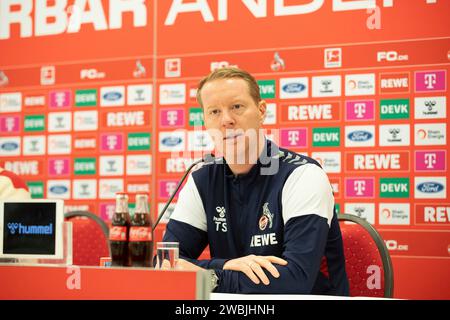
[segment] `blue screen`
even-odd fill
[[[56,222],[56,203],[29,203],[12,202],[4,204],[4,219],[3,242],[3,254],[34,254],[51,255],[55,254]]]

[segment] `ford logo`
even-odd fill
[[[284,85],[283,88],[282,88],[284,92],[291,93],[298,93],[303,91],[307,88],[306,87],[304,84],[298,83],[291,83]]]
[[[103,95],[103,98],[106,100],[112,101],[116,101],[120,99],[122,96],[123,95],[119,92],[108,92]]]
[[[15,142],[6,142],[1,145],[1,149],[7,151],[13,151],[19,148],[19,145]]]
[[[423,182],[425,183],[421,183],[417,186],[417,190],[424,193],[437,193],[444,190],[444,186],[442,184],[435,182]]]
[[[170,147],[176,146],[182,142],[182,139],[179,137],[167,137],[162,140],[163,145]]]
[[[66,193],[68,190],[68,188],[62,185],[57,185],[55,186],[54,186],[50,188],[50,192],[56,194],[61,194],[59,195]]]
[[[370,140],[371,139],[373,135],[370,132],[366,131],[355,131],[353,132],[352,132],[347,136],[349,140],[357,142],[361,142]]]

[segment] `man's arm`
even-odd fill
[[[210,269],[222,269],[223,265],[226,261],[225,259],[196,260],[204,250],[208,243],[206,216],[205,210],[193,178],[190,174],[185,185],[180,192],[175,209],[166,228],[163,241],[168,241],[179,242],[180,254],[180,258],[187,260],[203,268]]]
[[[260,284],[256,284],[247,277],[243,272],[226,270],[216,270],[220,280],[219,285],[216,292],[241,293],[258,293],[309,294],[312,290],[320,268],[320,264],[326,242],[326,235],[328,231],[328,226],[325,221],[315,215],[309,215],[307,216],[295,218],[288,222],[285,228],[285,237],[290,239],[285,244],[285,249],[283,253],[282,258],[288,262],[286,266],[278,265],[274,265],[280,275],[277,279],[263,269],[270,282],[268,285]]]
[[[270,281],[268,285],[254,283],[240,270],[216,270],[220,280],[216,292],[251,293],[267,293],[304,294],[311,293],[319,273],[321,260],[324,254],[329,228],[333,214],[334,201],[330,184],[324,171],[316,165],[309,164],[298,168],[290,175],[286,182],[282,192],[283,218],[285,222],[284,237],[284,245],[282,258],[288,261],[288,265],[275,265],[280,275],[278,279],[265,272]]]
[[[24,181],[18,176],[14,173],[10,171],[0,168],[0,199],[11,200],[22,200],[30,199],[31,197],[27,187]]]
[[[199,257],[207,245],[208,241],[206,232],[186,223],[171,219],[168,224],[162,241],[179,242],[180,253],[180,258],[184,259],[200,267],[207,269],[222,269],[223,265],[228,259],[218,259],[198,260],[195,258]]]

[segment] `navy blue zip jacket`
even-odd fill
[[[180,257],[206,269],[214,269],[219,278],[219,285],[214,292],[239,293],[318,294],[335,295],[349,295],[349,287],[345,269],[345,261],[341,234],[337,217],[334,211],[334,199],[327,175],[315,160],[279,147],[267,139],[265,147],[258,161],[247,174],[235,176],[222,158],[211,164],[205,165],[191,174],[180,193],[176,207],[167,225],[163,241],[176,241],[180,243]],[[275,278],[263,268],[270,281],[269,285],[253,283],[243,272],[222,269],[227,260],[250,255],[274,255],[289,261],[285,266],[274,264],[280,274],[280,278]],[[204,249],[209,243],[212,260],[197,260]],[[328,276],[319,271],[322,258],[327,260]]]

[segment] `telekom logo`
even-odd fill
[[[175,190],[176,188],[176,183],[174,182],[167,182],[165,188],[165,190],[168,196],[171,196]]]
[[[425,74],[424,76],[425,80],[424,81],[427,89],[434,89],[434,88],[436,84],[436,74]]]
[[[71,103],[71,92],[68,90],[63,90],[59,91],[54,91],[50,92],[50,107],[55,108],[62,108],[69,107]]]
[[[49,167],[49,174],[58,176],[61,175],[65,175],[69,174],[69,160],[67,159],[50,159],[48,163]]]
[[[437,161],[436,160],[437,157],[435,153],[425,153],[424,157],[425,159],[426,168],[429,169],[433,169],[436,164]]]
[[[164,126],[169,127],[178,126],[182,126],[184,122],[184,114],[183,110],[177,109],[172,109],[168,110],[163,110],[161,114],[161,125]]]
[[[58,174],[58,175],[63,173],[65,166],[65,165],[63,160],[55,160],[53,166],[55,173]]]
[[[357,180],[355,181],[354,182],[354,191],[355,191],[357,196],[363,196],[366,189],[366,182],[361,180]]]
[[[120,134],[107,133],[109,134],[102,134],[101,139],[101,149],[105,151],[114,151],[121,150],[123,147],[123,136]]]
[[[447,82],[446,77],[447,79],[447,70],[429,70],[423,71],[415,72],[415,88],[416,92],[442,91],[446,91]]]
[[[14,117],[9,116],[5,117],[0,117],[0,132],[15,132],[19,131],[19,119],[18,117]]]
[[[116,147],[118,143],[118,138],[117,136],[109,135],[111,136],[107,136],[106,143],[109,150],[114,150]]]
[[[169,124],[170,125],[176,125],[178,120],[178,112],[174,110],[169,110],[171,111],[167,111],[167,121]]]
[[[115,212],[115,206],[113,205],[107,205],[105,208],[106,215],[110,218],[108,219],[112,219],[113,216]]]
[[[355,101],[346,101],[345,106],[346,104],[346,120],[357,120],[359,121],[364,120],[374,120],[374,110],[375,100],[357,100]]]
[[[13,130],[15,127],[15,119],[13,118],[6,118],[5,123],[6,128],[8,132],[14,131]]]
[[[305,128],[291,128],[289,129],[281,129],[280,132],[280,138],[281,136],[280,142],[281,146],[286,147],[291,147],[302,148],[307,146],[307,129]]]
[[[345,184],[346,196],[349,197],[368,197],[370,198],[374,196],[374,178],[347,178]]]
[[[66,94],[63,92],[58,92],[56,93],[55,94],[55,101],[57,106],[60,107],[64,106],[66,101]]]
[[[415,167],[416,171],[446,171],[447,164],[446,157],[446,150],[428,150],[426,151],[416,151],[415,154],[416,159],[415,162]]]
[[[288,140],[291,146],[292,145],[297,145],[297,144],[300,139],[299,132],[297,131],[289,131],[288,134]]]
[[[364,103],[355,103],[354,106],[354,112],[356,116],[356,118],[363,118],[366,112],[366,104]]]
[[[110,221],[112,219],[115,212],[115,204],[109,203],[104,203],[100,205],[100,213],[102,219]]]

